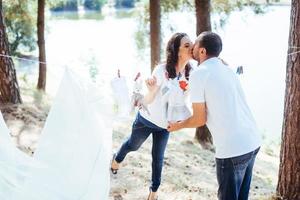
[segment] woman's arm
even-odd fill
[[[157,80],[155,76],[152,77],[154,78],[148,78],[145,82],[148,89],[148,91],[146,95],[144,97],[143,102],[144,104],[148,104],[152,103],[156,95],[159,90],[160,87],[157,84]]]

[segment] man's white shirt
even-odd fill
[[[259,132],[255,121],[247,103],[244,93],[239,80],[236,74],[218,58],[214,57],[203,62],[190,76],[190,99],[192,103],[206,103],[207,121],[207,125],[212,135],[214,143],[216,147],[216,158],[222,159],[242,155],[251,152],[260,146],[261,140]]]

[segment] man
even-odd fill
[[[198,36],[195,42],[193,50],[193,56],[200,64],[199,69],[192,73],[190,80],[190,98],[193,105],[193,115],[186,120],[179,122],[169,124],[168,131],[175,131],[184,128],[195,128],[206,124],[211,132],[216,149],[216,166],[218,185],[219,183],[218,196],[219,200],[247,200],[248,198],[254,162],[260,146],[260,138],[255,121],[248,106],[240,83],[236,74],[218,58],[217,58],[222,50],[222,40],[217,34],[210,32],[204,32]]]

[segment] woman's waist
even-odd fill
[[[145,112],[142,110],[141,109],[138,113],[138,117],[141,122],[148,127],[156,129],[167,129],[168,123],[167,119],[163,116],[160,116],[160,114],[151,112],[149,113]]]

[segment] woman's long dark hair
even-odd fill
[[[166,68],[168,75],[168,77],[173,79],[173,78],[177,77],[176,70],[176,68],[175,68],[178,61],[178,54],[181,42],[181,39],[186,36],[189,36],[185,33],[175,33],[168,42],[166,50]],[[191,66],[188,62],[185,67],[185,76],[187,80],[189,79],[190,69],[191,71]]]

